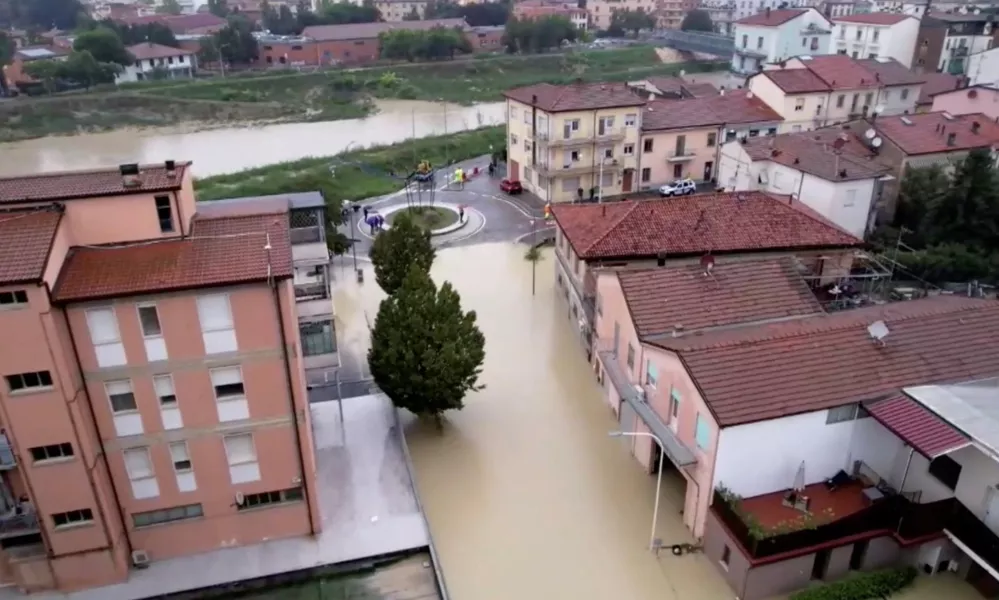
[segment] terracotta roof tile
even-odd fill
[[[552,207],[553,215],[577,254],[587,260],[656,256],[662,252],[672,255],[694,255],[709,252],[723,253],[802,248],[837,248],[862,246],[861,241],[803,208],[801,204],[760,192],[698,194],[679,198],[623,201],[599,204],[563,204]]]
[[[915,18],[908,15],[882,12],[876,13],[866,13],[842,16],[832,18],[834,22],[857,23],[875,25],[893,25],[901,22],[908,18]]]
[[[710,83],[685,83],[683,87],[685,91],[695,98],[702,98],[716,96],[720,94],[719,89]]]
[[[749,25],[771,27],[775,27],[783,24],[806,13],[808,9],[793,9],[769,10],[742,18],[734,23],[738,25]]]
[[[126,47],[127,50],[135,60],[143,60],[181,56],[194,54],[193,52],[183,49],[166,46],[149,42]]]
[[[560,112],[634,106],[643,106],[647,101],[624,83],[579,83],[567,85],[557,85],[542,83],[512,89],[504,92],[504,96],[518,102],[531,105],[533,96],[537,96],[537,108],[546,112]]]
[[[691,98],[679,100],[656,100],[648,103],[642,118],[642,131],[651,131],[759,122],[781,121],[781,116],[756,96],[750,97],[746,90],[734,90],[723,95],[717,95],[700,98]]]
[[[195,218],[192,236],[185,239],[176,238],[114,246],[73,248],[64,266],[54,293],[54,299],[61,302],[78,301],[267,280],[269,263],[273,277],[287,277],[292,275],[292,263],[288,216],[286,212],[240,217],[210,218]],[[265,248],[268,238],[271,245],[269,253]]]
[[[924,79],[917,105],[923,105],[932,104],[934,96],[941,93],[954,90],[959,89],[962,82],[962,76],[954,75],[947,73],[931,73],[923,75]]]
[[[984,114],[970,114],[957,116],[944,112],[932,112],[900,116],[879,117],[874,123],[874,127],[882,136],[887,138],[908,155],[917,155],[950,152],[980,148],[992,147],[999,143],[999,125]],[[948,143],[951,135],[954,135],[952,143]]]
[[[408,30],[426,31],[438,27],[468,29],[470,25],[462,18],[443,19],[397,22],[386,22],[333,25],[317,25],[305,27],[300,35],[319,41],[338,41],[368,39],[376,39],[382,33],[391,31]]]
[[[886,86],[915,85],[922,84],[925,78],[924,75],[914,73],[899,62],[893,59],[885,58],[871,58],[857,61],[860,65],[875,75],[879,82]]]
[[[59,207],[50,206],[43,209],[5,212],[0,214],[0,284],[8,284],[40,280],[44,272],[51,245],[63,213]]]
[[[732,124],[758,122],[770,122],[783,121],[782,116],[749,90],[741,89],[729,91],[722,95],[705,98],[698,100],[710,106],[717,112],[724,115],[726,124]]]
[[[144,165],[140,167],[140,177],[141,185],[134,187],[125,187],[118,168],[92,170],[59,172],[0,178],[0,204],[9,203],[64,200],[92,197],[180,190],[185,170],[191,163],[177,161],[175,175],[169,176],[164,164]]]
[[[862,402],[895,393],[900,387],[967,380],[994,375],[999,369],[999,345],[992,342],[999,333],[999,302],[952,296],[937,297],[843,311],[777,323],[734,328],[655,341],[656,345],[679,353],[721,426],[730,426]],[[866,328],[878,319],[885,322],[890,332],[881,346],[872,340]]]
[[[680,325],[685,332],[739,323],[820,313],[825,312],[797,270],[791,257],[744,261],[717,262],[708,276],[700,264],[681,264],[653,269],[623,270],[617,273],[633,321],[640,338],[668,334]]]
[[[923,455],[931,460],[936,457],[969,445],[970,441],[965,435],[914,400],[904,395],[898,395],[887,399],[866,403],[865,407],[871,416]]]
[[[870,152],[849,133],[825,130],[813,132],[792,133],[775,136],[748,138],[742,146],[753,160],[765,160],[779,164],[831,181],[846,181],[868,179],[879,177],[889,172],[891,168],[870,160]],[[842,139],[843,149],[837,157],[833,144],[838,139]]]
[[[767,77],[777,85],[783,91],[791,94],[825,92],[830,91],[830,86],[809,69],[769,69],[756,76]]]
[[[859,61],[848,56],[835,54],[831,55],[813,56],[806,60],[800,60],[804,65],[827,84],[832,90],[859,89],[880,87],[875,75]]]

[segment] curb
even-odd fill
[[[458,221],[452,224],[439,229],[433,230],[429,233],[432,237],[436,237],[449,234],[460,230],[467,226],[469,222],[468,215],[470,210],[466,208],[466,219]],[[459,214],[458,205],[449,203],[439,203],[434,203],[434,207],[446,209],[457,215]],[[378,212],[384,216],[387,216],[400,211],[404,210],[409,207],[401,204]],[[365,222],[362,220],[357,222],[357,226],[360,234],[370,240],[375,238],[364,230]],[[391,225],[386,225],[385,230],[391,229]]]

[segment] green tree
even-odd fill
[[[48,93],[54,93],[56,90],[56,84],[61,72],[60,61],[50,60],[38,60],[26,63],[24,69],[25,73],[34,79],[42,82],[43,86]]]
[[[220,55],[227,63],[238,64],[249,64],[258,57],[258,45],[253,36],[252,27],[248,20],[240,16],[229,16],[228,25],[209,38],[212,45],[217,48]]]
[[[372,341],[367,358],[374,381],[397,407],[404,408],[421,417],[431,417],[439,423],[445,410],[462,409],[465,394],[484,388],[478,381],[485,355],[485,339],[477,325],[475,311],[463,312],[458,294],[447,281],[438,290],[429,274],[416,264],[412,264],[400,288],[381,303],[372,333]]]
[[[85,32],[76,37],[73,46],[74,50],[80,52],[89,52],[97,62],[108,63],[114,63],[125,66],[132,64],[132,58],[127,51],[121,39],[115,31],[103,27],[99,27],[90,31]]]
[[[162,2],[155,10],[156,14],[174,15],[178,15],[182,14],[182,8],[177,0],[162,0]]]
[[[688,12],[685,16],[681,24],[681,30],[689,31],[714,32],[714,25],[707,10],[696,9]]]
[[[92,54],[86,51],[74,51],[65,60],[58,63],[59,67],[58,72],[59,77],[76,82],[88,88],[100,83],[110,83],[114,81],[116,73],[120,72],[121,66],[115,63],[102,63],[96,60]]]
[[[207,5],[210,13],[221,18],[226,18],[229,14],[228,6],[225,0],[208,0]]]
[[[197,56],[198,64],[203,65],[214,63],[220,60],[221,56],[220,50],[218,46],[218,35],[213,35],[202,39]]]
[[[656,19],[652,15],[641,10],[617,10],[612,14],[611,23],[608,32],[630,32],[636,35],[642,30],[654,29],[656,25]]]
[[[974,150],[955,167],[948,191],[930,207],[928,220],[932,227],[932,243],[962,242],[987,250],[999,250],[999,182],[991,153],[987,150]]]
[[[3,68],[11,63],[16,50],[16,46],[14,41],[6,32],[0,31],[0,96],[6,96],[8,92],[6,81],[6,77],[2,76]]]
[[[503,43],[508,53],[537,53],[557,48],[563,43],[575,41],[579,36],[579,30],[569,21],[563,17],[554,16],[535,19],[522,19],[510,18],[506,23],[503,39]]]
[[[343,1],[332,3],[324,3],[317,18],[317,22],[308,24],[348,24],[376,22],[381,20],[381,15],[371,2],[366,2],[359,6],[350,2]]]
[[[25,25],[34,25],[45,31],[55,28],[63,30],[71,30],[76,27],[78,23],[85,14],[82,4],[77,0],[33,0],[25,3],[26,7],[25,14]]]
[[[907,168],[900,184],[896,204],[896,209],[892,225],[894,229],[907,229],[906,242],[909,246],[922,247],[926,245],[932,224],[928,220],[932,206],[940,202],[950,185],[949,175],[939,164],[921,168]],[[897,236],[897,230],[888,236],[885,243],[893,243]]]
[[[428,274],[436,255],[429,232],[415,224],[407,215],[403,214],[393,220],[392,226],[386,231],[378,235],[375,239],[370,252],[370,257],[373,264],[377,283],[387,294],[391,295],[402,286],[404,280],[413,264]]]

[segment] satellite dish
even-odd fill
[[[867,330],[871,338],[876,341],[881,342],[887,337],[890,332],[887,326],[883,320],[878,320],[868,326]]]
[[[884,112],[885,108],[884,104],[879,104],[875,106],[874,110],[875,114],[880,114]]]
[[[878,148],[882,145],[883,141],[881,137],[877,137],[872,140],[871,139],[871,144],[874,148]]]
[[[876,131],[872,128],[866,131],[864,135],[866,139],[870,140],[874,139],[876,135]]]

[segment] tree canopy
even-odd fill
[[[472,49],[470,43],[460,30],[441,27],[436,27],[429,30],[396,30],[385,32],[379,35],[381,57],[390,59],[425,60],[448,58],[452,58],[459,53],[470,53]]]
[[[368,363],[375,382],[397,407],[405,408],[417,415],[439,419],[445,410],[462,409],[464,396],[469,392],[483,389],[478,382],[485,356],[485,338],[477,326],[475,311],[464,312],[461,307],[460,298],[449,282],[443,283],[439,290],[428,273],[416,264],[412,264],[400,287],[381,303],[373,329],[371,347],[368,352]]]
[[[220,58],[231,64],[248,64],[257,59],[259,50],[258,45],[252,34],[252,27],[248,20],[238,15],[230,15],[227,20],[228,24],[218,32],[206,38],[202,42],[198,58],[206,62],[214,62]]]
[[[975,150],[949,172],[939,165],[907,169],[900,185],[896,213],[891,227],[882,230],[876,235],[886,248],[894,248],[898,240],[902,241],[902,251],[897,254],[898,262],[909,272],[932,283],[961,282],[972,280],[995,282],[999,279],[999,174],[987,150]],[[887,258],[896,258],[896,252],[890,251]]]
[[[207,0],[208,9],[210,13],[221,18],[226,18],[229,14],[228,6],[225,0]]]
[[[77,36],[73,45],[74,50],[78,52],[89,52],[97,62],[106,63],[115,63],[123,66],[132,64],[133,59],[126,49],[121,39],[115,31],[101,26],[92,30],[84,32]]]
[[[28,27],[35,26],[44,30],[55,28],[65,30],[70,30],[76,27],[86,14],[83,6],[79,0],[8,0],[9,4],[7,11],[11,16],[11,25],[16,25]]]
[[[376,237],[370,252],[377,282],[387,294],[392,295],[400,286],[414,264],[428,274],[437,253],[432,246],[430,233],[416,224],[404,213],[393,220],[390,228]]]
[[[714,25],[708,12],[701,9],[696,9],[688,12],[681,23],[681,30],[686,31],[714,32]]]
[[[560,47],[563,42],[572,42],[579,38],[579,30],[565,17],[552,16],[536,19],[523,19],[511,18],[507,21],[503,38],[503,43],[508,53],[539,53]]]
[[[447,0],[431,0],[426,6],[425,19],[463,18],[472,26],[498,26],[506,23],[510,15],[511,7],[509,2],[486,2],[463,5]]]
[[[654,29],[656,25],[656,20],[654,16],[641,10],[616,10],[612,15],[610,25],[607,30],[607,33],[612,36],[619,37],[624,36],[628,31],[636,35],[642,30]]]
[[[114,32],[122,42],[126,46],[147,42],[173,47],[179,47],[179,43],[171,29],[162,23],[134,24],[135,25],[122,24],[108,19],[100,21],[90,21],[83,26],[84,30],[89,31],[100,29],[106,29]]]
[[[155,11],[157,14],[176,15],[182,14],[182,8],[177,0],[162,0],[162,3],[156,7]]]
[[[99,83],[111,83],[121,68],[120,64],[101,62],[97,61],[91,53],[85,50],[72,52],[63,60],[45,60],[28,62],[25,66],[26,73],[33,78],[39,80],[50,93],[56,91],[59,81],[66,81],[89,88]]]

